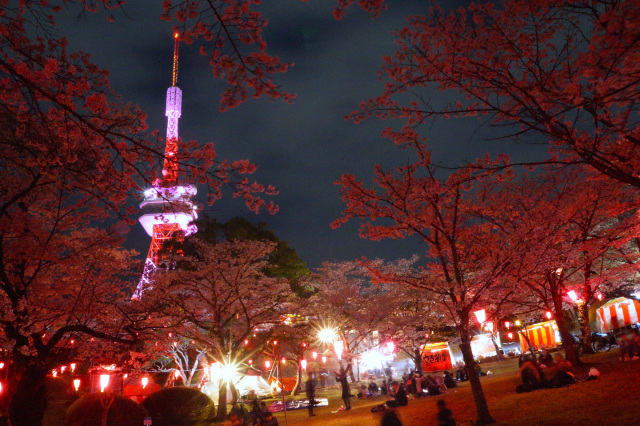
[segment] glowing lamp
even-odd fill
[[[128,374],[126,372],[123,376],[123,379],[127,379],[128,378]]]
[[[546,311],[545,315],[547,319],[549,319],[550,320],[552,316],[552,315],[551,311]]]
[[[307,361],[306,359],[302,359],[300,363],[303,370],[306,370],[307,368]]]
[[[316,359],[318,354],[316,354],[318,353],[314,351],[313,353],[312,351],[312,356],[314,360]]]
[[[74,372],[76,367],[76,363],[72,363],[71,362],[70,367],[72,373]]]
[[[485,328],[491,332],[493,332],[493,322],[490,321],[485,324]]]
[[[58,372],[55,368],[53,371],[52,369],[52,375],[53,377],[57,377]]]
[[[0,362],[0,369],[4,368],[4,364],[5,366],[4,362]]]
[[[274,346],[277,345],[278,341],[277,343],[277,340],[274,340],[273,343]]]
[[[598,293],[596,297],[597,297],[598,300],[603,300],[603,296],[604,297],[602,293]]]
[[[521,325],[521,321],[520,320],[516,320],[515,323],[516,326],[520,326]]]
[[[507,335],[510,340],[513,339],[513,333],[511,332],[510,331]]]
[[[249,340],[247,339],[245,339],[244,342],[245,345],[248,345],[249,344]]]
[[[281,360],[282,364],[285,364],[286,363],[286,359],[284,356]]]
[[[505,321],[504,326],[505,324],[505,328],[509,329],[510,325],[511,325],[509,321]]]
[[[179,33],[175,32],[177,33],[174,33],[174,37],[176,40],[179,36]]]
[[[174,375],[175,379],[178,379],[181,375],[179,371],[179,370],[176,369],[174,372]]]
[[[322,362],[325,363],[326,363],[327,359],[326,356],[323,356],[322,358]]]
[[[336,355],[337,356],[340,361],[344,347],[343,346],[343,342],[340,340],[335,340],[334,343],[334,348]]]
[[[74,379],[73,381],[73,385],[75,389],[76,392],[78,392],[80,386],[81,380],[79,379]]]
[[[322,328],[318,333],[318,338],[321,342],[326,343],[330,343],[336,340],[337,336],[335,329],[331,328]]]
[[[475,315],[479,323],[482,324],[485,322],[486,318],[486,313],[485,309],[481,309],[474,312]]]
[[[146,388],[146,387],[148,383],[148,377],[142,377],[141,380],[142,387],[143,389]]]
[[[575,303],[578,298],[576,292],[572,290],[567,293],[567,294],[571,299]]]
[[[100,382],[101,392],[104,392],[105,388],[108,386],[110,379],[110,375],[106,374],[102,374],[104,375],[100,375]]]
[[[61,373],[62,375],[65,371],[67,367],[68,366],[62,366],[60,367]]]
[[[248,360],[248,364],[251,365],[252,365],[253,361],[252,360]]]
[[[271,362],[268,360],[266,360],[265,362],[265,366],[268,370],[271,366]]]
[[[391,341],[390,341],[386,343],[387,349],[389,352],[393,352],[395,347],[394,343]]]

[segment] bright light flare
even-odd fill
[[[493,332],[493,328],[494,328],[493,322],[490,321],[485,323],[485,328],[491,332]]]
[[[73,381],[73,385],[75,389],[76,392],[78,392],[80,386],[81,380],[79,379],[74,379]]]
[[[572,290],[567,293],[567,294],[571,299],[575,303],[578,298],[576,292]]]
[[[307,368],[307,361],[308,360],[304,359],[300,361],[301,366],[303,370],[306,370]]]
[[[148,381],[149,381],[148,377],[142,377],[141,380],[142,388],[144,389],[148,385]]]
[[[110,375],[106,374],[102,374],[104,375],[100,375],[100,382],[101,392],[104,392],[105,388],[107,388],[110,380]]]
[[[317,352],[313,351],[315,352],[312,352],[312,358],[315,360],[316,359],[318,355]]]
[[[474,312],[475,315],[479,323],[482,324],[486,321],[486,313],[485,309],[481,309]]]
[[[335,328],[331,328],[327,327],[328,328],[323,328],[318,331],[318,338],[322,343],[327,344],[333,343],[337,338],[337,332]]]
[[[71,362],[70,367],[72,373],[74,372],[76,367],[76,363],[72,363]]]

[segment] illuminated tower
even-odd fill
[[[194,233],[198,230],[193,222],[197,217],[196,209],[191,199],[196,195],[196,188],[190,185],[180,185],[178,181],[179,170],[178,153],[178,121],[181,115],[181,106],[182,92],[176,85],[177,81],[178,61],[178,33],[173,36],[175,40],[173,62],[172,85],[167,91],[166,102],[167,130],[166,137],[165,154],[161,178],[154,182],[153,186],[144,192],[145,199],[140,205],[142,214],[139,220],[145,230],[152,238],[142,277],[132,298],[136,299],[140,297],[145,289],[151,285],[152,275],[156,269],[172,268],[170,241],[182,241],[184,237]]]

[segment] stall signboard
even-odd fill
[[[449,346],[447,342],[443,342],[439,343],[433,343],[424,345],[421,356],[423,371],[427,372],[430,371],[444,371],[452,368],[452,359]]]

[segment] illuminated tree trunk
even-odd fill
[[[219,387],[218,407],[218,411],[216,417],[216,422],[223,422],[227,420],[227,388],[226,381],[222,380]]]
[[[591,354],[595,352],[592,347],[591,330],[589,320],[589,307],[588,302],[593,300],[593,291],[591,287],[591,272],[592,262],[587,262],[583,268],[584,277],[583,290],[583,297],[585,302],[579,305],[578,304],[579,323],[581,331],[582,353]]]
[[[568,330],[562,311],[562,294],[554,290],[553,298],[556,322],[562,340],[565,354],[565,358],[575,366],[579,365],[581,363],[578,356],[572,337]]]
[[[476,365],[471,348],[471,342],[469,326],[469,311],[460,313],[461,322],[459,328],[459,333],[461,340],[460,348],[462,353],[466,371],[470,382],[472,393],[476,407],[477,419],[477,424],[491,424],[496,422],[490,414],[488,406],[476,368]]]
[[[296,382],[291,392],[292,397],[293,396],[297,395],[297,394],[301,387],[303,373],[302,372],[302,367],[299,361],[299,360],[296,362],[297,366]]]
[[[414,362],[416,372],[418,372],[418,374],[423,374],[422,361],[421,353],[420,348],[414,348],[414,353],[412,357]]]

